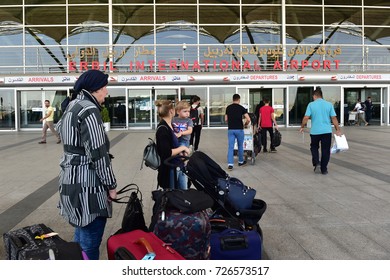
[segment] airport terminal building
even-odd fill
[[[314,89],[319,86],[323,89],[325,99],[333,103],[341,125],[348,125],[348,115],[359,98],[363,101],[370,96],[374,104],[371,125],[390,125],[389,113],[390,49],[390,1],[379,0],[130,0],[0,0],[0,131],[41,130],[41,118],[45,99],[50,100],[55,109],[55,121],[61,117],[60,103],[70,92],[79,75],[89,69],[99,69],[109,74],[107,105],[111,119],[111,129],[153,129],[158,121],[153,103],[157,99],[188,100],[194,95],[201,96],[201,104],[205,109],[205,128],[226,127],[224,116],[226,106],[230,104],[234,93],[241,94],[241,102],[251,113],[262,98],[269,98],[276,112],[278,125],[288,127],[299,126]]]

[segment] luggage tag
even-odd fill
[[[57,234],[59,233],[52,232],[50,233],[44,234],[36,236],[35,235],[35,239],[41,239],[41,240],[55,236],[59,235]]]
[[[156,256],[155,251],[154,253],[153,249],[150,244],[145,238],[141,237],[136,242],[137,244],[141,244],[142,245],[146,248],[147,252],[145,256],[141,259],[144,260],[154,260]]]

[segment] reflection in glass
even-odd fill
[[[15,129],[15,105],[14,94],[14,90],[10,89],[1,89],[0,92],[0,130],[6,130]]]
[[[204,111],[205,116],[204,119],[205,125],[209,124],[208,123],[208,111],[207,96],[207,88],[205,87],[184,87],[180,89],[181,93],[181,100],[185,100],[189,102],[190,103],[191,102],[191,98],[196,95],[200,97],[200,106],[202,106]]]
[[[235,87],[214,87],[210,89],[209,102],[209,113],[210,127],[215,127],[226,126],[225,119],[226,107],[232,103],[232,98],[235,93]],[[246,104],[246,95],[241,96],[241,105]]]
[[[128,103],[127,107],[128,117],[128,127],[150,127],[151,123],[151,115],[152,109],[154,112],[154,104],[151,98],[151,89],[130,89],[128,92]]]

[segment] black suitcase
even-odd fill
[[[34,225],[25,227],[5,233],[3,234],[3,238],[6,255],[6,259],[11,260],[46,260],[50,259],[67,260],[84,260],[82,250],[79,244],[75,242],[68,242],[64,240],[56,233],[54,233],[52,229],[43,224],[36,224]]]

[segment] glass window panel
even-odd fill
[[[232,103],[232,98],[236,91],[236,87],[210,87],[209,106],[209,114],[210,126],[213,127],[226,126],[225,119],[224,119],[226,111],[226,107]],[[241,105],[247,104],[246,96],[241,94]]]
[[[244,6],[242,7],[242,11],[244,22],[242,23],[263,23],[265,24],[270,22],[272,23],[276,23],[281,24],[281,7],[279,6]]]
[[[366,60],[370,66],[370,64],[390,64],[390,56],[388,55],[389,51],[387,47],[372,47],[374,46],[368,47],[368,45],[365,49],[365,52]]]
[[[12,89],[0,89],[0,130],[12,129],[15,128],[15,107],[14,94],[14,90]]]
[[[286,23],[289,24],[322,24],[322,8],[320,7],[301,7],[297,6],[293,7],[291,6],[287,6],[286,9]]]
[[[385,26],[389,25],[389,19],[390,9],[382,9],[384,8],[378,9],[367,9],[367,7],[364,11],[365,25],[376,25]]]
[[[289,4],[309,4],[307,0],[291,0],[287,1],[288,3]],[[322,4],[321,1],[310,1],[310,5],[320,5]]]
[[[156,6],[156,23],[158,24],[171,22],[178,21],[184,21],[192,23],[196,23],[197,21],[197,10],[196,6],[180,6],[176,5],[178,6]]]
[[[26,0],[24,1],[26,5],[31,5],[35,4],[42,5],[50,5],[54,2],[51,0]],[[65,4],[66,2],[66,0],[56,0],[55,3],[56,4]],[[81,2],[80,0],[79,2]]]
[[[342,0],[344,1],[336,0],[324,0],[324,4],[327,5],[343,5],[347,6],[350,5],[354,5],[361,6],[362,2],[362,0]],[[370,1],[365,1],[365,5],[368,2]]]
[[[68,40],[70,45],[96,44],[107,44],[107,43],[109,39],[108,27],[104,26],[84,26],[82,27],[69,27],[69,36]]]
[[[388,4],[386,5],[384,1],[364,1],[364,5],[367,6],[389,6]]]
[[[202,4],[221,4],[221,0],[199,0],[199,3]],[[238,4],[239,2],[239,0],[230,0],[226,2],[229,2],[229,4]]]
[[[362,42],[362,37],[361,28],[357,27],[353,28],[338,28],[336,32],[333,33],[331,32],[335,30],[332,26],[331,28],[327,28],[325,35],[328,39],[328,44],[361,44]]]
[[[109,0],[98,0],[100,1],[92,0],[68,0],[68,3],[71,4],[96,4],[97,1],[100,4],[108,3]],[[141,1],[140,1],[138,2],[143,2]]]
[[[297,43],[304,42],[306,43],[307,40],[311,43],[313,39],[312,38],[308,39],[310,36],[314,36],[322,32],[322,26],[286,26],[287,40],[287,41],[291,41],[295,40]]]
[[[200,24],[239,24],[240,22],[239,16],[240,12],[239,6],[199,6],[199,20]]]
[[[1,5],[21,5],[23,4],[23,0],[2,0],[1,3]]]
[[[196,4],[197,2],[197,0],[156,0],[155,3],[158,4],[172,4],[176,3],[181,4],[185,3],[186,4]]]
[[[62,72],[66,70],[66,59],[64,56],[60,47],[55,47],[51,46],[49,47],[38,47],[26,48],[26,66],[36,66],[37,71],[52,72]]]
[[[86,22],[96,21],[104,23],[108,23],[108,6],[69,6],[69,20],[68,18],[69,24],[80,24]]]
[[[23,32],[23,28],[14,25],[10,25],[6,27],[0,27],[0,46],[13,46],[22,45],[23,41],[23,35],[22,37]]]
[[[254,43],[257,44],[278,44],[282,42],[282,40],[280,32],[280,26],[262,26],[258,25],[260,26],[250,26],[248,32],[247,29],[243,28],[242,37],[243,44],[247,44],[251,43],[250,37],[251,38],[253,38]]]
[[[230,25],[228,26],[202,26],[200,30],[204,30],[204,34],[201,34],[200,39],[200,43],[203,44],[207,44],[211,43],[216,40],[216,42],[223,42],[233,34],[239,29],[239,25]]]
[[[26,25],[39,25],[60,24],[66,24],[66,6],[57,6],[53,7],[49,6],[36,6],[34,7],[26,7],[25,11]]]
[[[9,47],[5,48],[0,48],[0,58],[1,56],[0,62],[0,66],[19,66],[23,65],[23,48],[21,47]],[[8,68],[6,71],[8,72]]]
[[[113,26],[113,44],[130,44],[134,42],[135,40],[135,38],[130,34],[127,32],[131,32],[131,26]]]
[[[191,101],[192,97],[196,95],[200,97],[200,105],[203,109],[204,113],[204,121],[203,125],[207,126],[208,124],[208,120],[207,122],[208,117],[207,108],[208,108],[207,103],[207,88],[205,87],[183,87],[180,89],[181,95],[181,100],[185,100],[191,103]]]
[[[146,5],[133,5],[129,6],[125,5],[119,6],[113,6],[113,23],[116,24],[154,24],[154,19],[153,17],[154,13],[153,6],[149,5],[145,6]]]
[[[161,26],[161,28],[157,27],[156,40],[157,44],[180,44],[184,43],[189,44],[197,44],[197,31],[196,26],[190,26],[186,25],[178,26],[172,26],[168,25],[166,26]]]
[[[41,45],[42,43],[46,45],[57,45],[57,40],[60,41],[60,39],[66,36],[66,28],[65,26],[63,27],[28,27],[24,28],[26,29],[25,35],[26,45]]]
[[[242,4],[281,4],[281,0],[242,0]]]
[[[131,4],[153,4],[154,0],[137,0],[132,2],[135,2],[133,3]],[[129,4],[129,0],[112,0],[112,3],[115,4]],[[78,0],[74,0],[72,1],[76,1]]]
[[[22,24],[23,22],[23,9],[20,7],[5,8],[4,7],[0,9],[0,24],[3,25],[5,21],[6,22],[17,23]]]
[[[368,38],[365,40],[365,44],[373,44],[390,45],[390,28],[386,27],[365,27],[364,32],[365,30],[365,36]]]
[[[362,16],[361,9],[359,8],[336,7],[335,7],[325,7],[324,11],[325,17],[325,24],[341,23],[346,24],[351,23],[357,25],[362,25]]]

